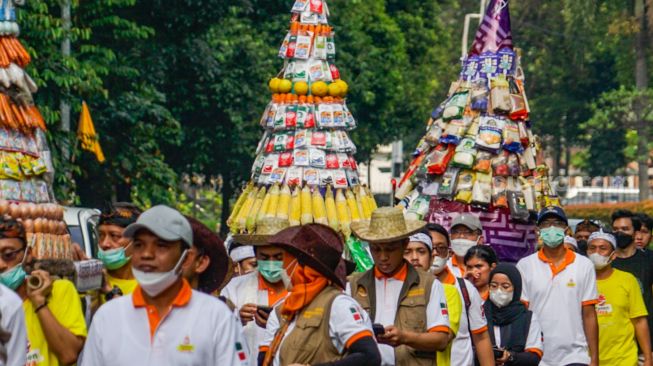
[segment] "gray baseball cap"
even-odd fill
[[[128,238],[133,238],[138,231],[142,229],[147,229],[158,237],[166,241],[173,241],[180,240],[191,246],[193,245],[193,234],[191,226],[187,219],[181,213],[174,209],[164,205],[157,205],[145,211],[138,217],[137,221],[126,228],[123,235]]]
[[[476,216],[468,213],[464,213],[455,217],[452,222],[451,227],[452,228],[459,225],[463,225],[471,230],[477,230],[482,231],[483,229],[480,219]]]

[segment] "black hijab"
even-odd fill
[[[493,326],[498,326],[502,327],[511,326],[510,336],[505,345],[507,349],[524,347],[526,341],[524,334],[528,335],[528,324],[530,321],[530,313],[524,304],[520,301],[522,289],[522,279],[519,271],[514,264],[508,263],[499,263],[490,274],[490,282],[495,274],[504,274],[509,278],[513,286],[513,297],[511,302],[507,305],[501,308],[498,307],[489,299],[485,302],[484,307],[492,339],[494,340]]]

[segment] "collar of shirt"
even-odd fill
[[[452,257],[452,264],[458,268],[460,270],[461,276],[464,276],[466,269],[464,263],[458,263],[457,257],[455,255],[453,256]]]
[[[455,278],[455,277],[451,271],[448,267],[449,266],[445,266],[444,270],[443,270],[446,274],[446,276],[444,280],[441,282],[444,284],[454,285],[456,281]]]
[[[132,300],[134,308],[146,308],[150,329],[150,337],[153,338],[161,321],[173,307],[184,307],[190,302],[192,295],[192,289],[186,279],[183,279],[182,287],[176,297],[172,302],[170,307],[166,314],[159,314],[157,310],[154,306],[147,303],[142,293],[142,288],[138,285],[132,295]]]
[[[545,255],[543,249],[538,250],[538,257],[541,261],[546,263],[550,266],[553,276],[555,276],[564,270],[564,269],[575,261],[576,255],[572,250],[566,248],[565,256],[563,261],[558,268],[554,263]]]
[[[407,276],[408,268],[407,263],[404,263],[402,267],[398,272],[391,276],[389,276],[380,272],[376,266],[374,268],[374,275],[376,279],[389,279],[391,278],[400,281],[405,281]]]
[[[287,290],[283,290],[278,292],[276,290],[269,286],[267,282],[263,278],[259,273],[258,276],[258,287],[259,291],[266,291],[268,296],[268,305],[273,306],[282,299],[288,294]]]

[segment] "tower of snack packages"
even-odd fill
[[[540,153],[541,148],[539,140],[532,132],[529,106],[524,87],[525,81],[519,53],[513,49],[508,0],[491,0],[470,52],[463,60],[461,74],[451,85],[447,99],[435,108],[430,116],[425,134],[413,154],[413,160],[398,185],[395,196],[403,207],[407,217],[420,219],[449,226],[453,217],[462,212],[471,212],[479,216],[483,224],[485,240],[492,245],[502,259],[514,261],[534,251],[537,241],[531,219],[533,213],[543,206],[559,205],[559,201],[551,191],[547,168]]]
[[[32,245],[34,255],[40,259],[72,259],[71,242],[63,217],[63,208],[55,203],[51,185],[54,172],[50,153],[45,134],[46,126],[43,118],[31,95],[37,92],[37,85],[25,71],[25,67],[31,62],[30,56],[19,40],[19,27],[16,21],[15,4],[23,1],[7,0],[2,2],[0,9],[0,215],[7,215],[22,221],[26,231],[28,245]]]
[[[318,223],[328,225],[343,234],[354,259],[359,248],[351,237],[350,223],[360,220],[369,219],[376,203],[369,189],[360,183],[355,157],[356,147],[347,133],[356,127],[356,122],[346,103],[348,84],[343,80],[335,63],[336,50],[333,29],[328,22],[329,11],[326,0],[297,0],[292,7],[289,30],[282,42],[278,55],[284,60],[283,69],[268,84],[273,97],[261,116],[260,125],[265,131],[256,150],[256,157],[250,181],[237,201],[228,221],[232,234],[256,234],[257,222],[264,218],[274,217],[288,220],[291,226]]]

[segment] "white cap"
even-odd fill
[[[178,211],[170,207],[163,205],[157,205],[145,211],[138,217],[137,221],[126,228],[123,235],[127,238],[133,238],[139,230],[144,229],[148,230],[161,239],[168,241],[173,241],[180,240],[184,242],[189,246],[193,246],[193,232],[190,224],[186,218]]]
[[[256,257],[255,256],[255,255],[253,246],[240,246],[238,247],[233,249],[229,254],[232,260],[237,263],[248,258]]]
[[[578,249],[578,247],[577,240],[574,238],[570,236],[566,236],[564,240],[564,243],[572,245],[574,248]]]
[[[409,239],[410,242],[420,242],[426,245],[429,249],[432,252],[433,248],[432,240],[429,235],[419,232],[417,233],[412,235]]]

